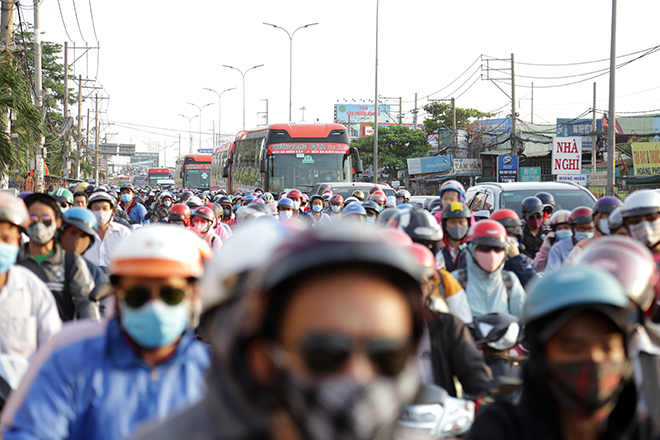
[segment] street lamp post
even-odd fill
[[[179,116],[183,117],[187,119],[188,119],[189,125],[189,131],[188,129],[189,137],[189,154],[192,154],[192,142],[191,125],[191,121],[196,118],[200,116],[201,115],[196,115],[192,117],[192,118],[182,114],[179,114]]]
[[[197,152],[201,153],[201,149],[202,143],[201,139],[202,135],[202,122],[201,113],[204,108],[213,104],[214,103],[209,103],[204,105],[200,107],[199,105],[192,103],[188,102],[188,104],[196,107],[199,111],[199,119],[200,117],[199,124],[199,151]]]
[[[306,28],[311,26],[318,25],[318,23],[313,23],[309,24],[299,27],[292,32],[294,33],[290,33],[285,29],[281,27],[274,24],[264,22],[263,24],[269,26],[283,30],[288,36],[290,40],[290,76],[289,99],[289,121],[293,120],[292,119],[292,47],[293,37],[298,30]]]
[[[218,144],[222,143],[221,142],[221,96],[226,92],[233,90],[235,90],[235,87],[233,87],[225,90],[219,93],[216,91],[212,89],[208,88],[202,88],[205,90],[210,91],[216,93],[217,96],[218,94],[219,102],[219,107],[218,114],[219,112],[218,127]]]
[[[263,66],[265,64],[260,64],[247,69],[244,73],[239,69],[232,66],[227,65],[223,65],[223,67],[225,67],[236,70],[240,73],[241,73],[242,77],[243,101],[243,128],[241,129],[245,130],[245,76],[249,71]]]

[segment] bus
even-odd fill
[[[230,156],[233,150],[234,142],[226,142],[217,147],[212,154],[211,167],[210,188],[212,191],[216,191],[220,189],[228,189],[227,178],[223,177],[223,168]]]
[[[210,188],[211,154],[192,154],[178,157],[175,170],[175,185],[180,188],[207,190]]]
[[[338,124],[299,124],[289,123],[287,124],[272,124],[265,127],[239,132],[234,142],[233,150],[223,170],[223,176],[228,178],[227,188],[230,193],[237,191],[251,191],[257,186],[276,195],[283,191],[295,188],[309,194],[316,183],[325,181],[338,182],[352,182],[354,173],[362,173],[362,165],[357,149],[350,146],[350,139],[345,126]],[[351,156],[355,157],[355,165],[352,164]]]
[[[168,181],[167,183],[173,184],[173,177],[171,172],[169,168],[149,168],[147,174],[147,184],[150,186],[159,186],[160,181],[164,180]]]

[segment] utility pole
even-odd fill
[[[178,155],[180,158],[181,154],[181,136],[179,133],[178,138],[179,153]]]
[[[64,134],[63,145],[63,154],[62,173],[66,187],[66,180],[69,176],[68,170],[69,154],[69,129],[67,128],[68,114],[68,101],[69,97],[68,82],[68,42],[65,42],[64,47],[64,90],[63,117],[64,125],[66,129]]]
[[[418,110],[417,105],[418,107],[418,95],[419,94],[415,93],[415,101],[414,105],[415,107],[413,112],[414,114],[414,119],[413,119],[415,130],[417,127],[417,123],[418,119],[417,118]]]
[[[457,134],[456,113],[455,98],[451,97],[452,115],[452,131],[453,141],[452,139],[453,147],[453,159],[455,159],[457,155],[458,150],[457,139]],[[440,139],[438,136],[438,146],[440,146]]]
[[[375,56],[375,96],[374,103],[375,101],[374,116],[374,132],[373,155],[373,179],[374,183],[378,184],[378,113],[379,109],[378,104],[378,28],[379,0],[376,0],[376,33]]]
[[[42,75],[42,49],[40,41],[40,0],[33,0],[34,20],[34,24],[33,28],[34,36],[34,58],[35,80],[35,96],[37,101],[37,105],[42,115],[42,121],[44,117],[43,100]],[[44,188],[44,173],[43,166],[46,153],[44,148],[45,140],[44,135],[40,135],[36,145],[36,176],[37,174],[36,189],[37,192],[42,192]]]
[[[267,99],[263,99],[261,100],[266,102],[266,126],[268,126],[269,122],[269,100]]]
[[[517,143],[516,138],[517,134],[516,125],[516,108],[515,85],[514,57],[513,52],[511,55],[511,67],[512,89],[512,104],[511,127],[511,154],[516,155],[517,153]]]
[[[592,172],[596,173],[597,151],[597,138],[596,134],[597,126],[596,101],[596,81],[593,84],[593,97],[592,120]]]
[[[607,163],[607,176],[606,195],[611,196],[613,195],[615,180],[614,166],[615,158],[616,134],[615,99],[615,83],[616,61],[616,18],[617,0],[612,0],[612,13],[611,36],[610,71],[609,98],[608,142]]]
[[[96,186],[100,186],[99,177],[99,143],[100,139],[99,132],[100,127],[99,123],[98,114],[98,92],[95,97],[95,146],[94,150],[95,152],[95,174]]]
[[[78,106],[78,125],[77,140],[76,163],[76,173],[75,175],[77,179],[80,179],[80,171],[81,149],[81,130],[82,108],[82,75],[79,75],[79,83]]]
[[[90,121],[90,110],[88,107],[87,111],[86,130],[85,156],[89,165],[90,158],[89,154],[90,136],[90,127],[89,129]]]
[[[304,123],[304,113],[306,109],[306,107],[304,106],[299,109],[302,111],[302,120]]]
[[[402,97],[399,97],[399,125],[402,125],[403,121],[402,103]]]
[[[534,122],[534,84],[532,81],[531,86],[531,124],[535,123]]]
[[[7,48],[13,40],[13,19],[14,1],[7,1],[3,0],[1,4],[0,28],[0,40],[6,44]],[[10,110],[8,110],[1,115],[4,124],[5,130],[9,138],[11,134],[11,127]],[[2,175],[2,187],[6,188],[8,184],[8,176]]]

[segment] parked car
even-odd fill
[[[492,212],[496,210],[506,208],[514,210],[521,215],[521,201],[540,192],[547,192],[553,195],[556,204],[555,210],[563,209],[571,210],[579,206],[585,206],[592,207],[596,201],[594,195],[586,188],[571,182],[516,182],[504,183],[484,182],[471,187],[466,192],[466,203],[472,212],[485,211]]]
[[[367,197],[370,190],[375,184],[366,182],[324,182],[315,184],[312,190],[311,194],[321,194],[328,189],[332,190],[334,194],[340,194],[345,199],[351,196],[355,190],[361,190]],[[386,196],[395,196],[395,190],[388,185],[382,184],[378,184],[384,192]]]
[[[409,203],[414,206],[414,205],[418,204],[426,208],[428,208],[428,207],[432,201],[440,198],[439,196],[433,195],[416,195],[411,197]]]

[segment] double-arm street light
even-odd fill
[[[210,88],[202,88],[205,90],[213,92],[218,96],[219,100],[218,115],[219,113],[218,126],[218,142],[220,145],[221,141],[221,96],[226,92],[233,90],[235,90],[235,86],[234,88],[230,88],[223,91],[219,93],[217,91]]]
[[[245,130],[245,76],[249,71],[263,66],[265,64],[260,64],[249,68],[244,72],[237,68],[232,66],[227,65],[223,65],[223,67],[227,67],[228,68],[233,69],[241,73],[243,82],[242,84],[243,94],[243,130]]]
[[[192,142],[191,125],[191,121],[196,118],[200,116],[201,115],[196,115],[192,117],[189,117],[185,115],[181,114],[178,115],[187,119],[189,123],[189,131],[188,129],[189,137],[189,154],[192,154]]]
[[[318,25],[318,23],[313,23],[309,24],[299,27],[292,32],[294,33],[290,33],[282,27],[269,23],[262,23],[265,25],[280,29],[284,31],[288,36],[290,40],[290,76],[289,99],[289,121],[293,120],[292,119],[292,47],[293,37],[298,30],[306,28],[311,26]]]
[[[204,108],[208,106],[213,105],[213,103],[209,103],[204,105],[200,107],[199,105],[192,103],[188,102],[188,104],[193,106],[197,108],[199,111],[199,119],[200,117],[199,124],[199,149],[198,153],[201,153],[202,141],[201,142],[202,132],[202,122],[201,113]]]

